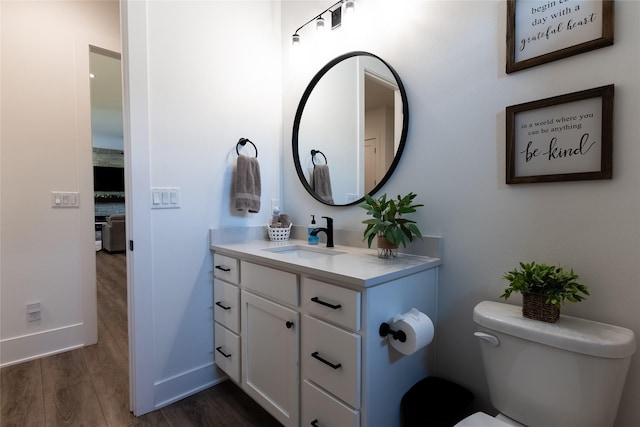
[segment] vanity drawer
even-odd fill
[[[214,278],[214,320],[236,333],[240,333],[240,295],[239,288],[236,286]]]
[[[214,323],[215,343],[214,359],[217,366],[228,375],[235,382],[239,384],[241,379],[240,374],[241,363],[240,342],[240,336],[228,330],[216,322]]]
[[[291,273],[243,261],[241,261],[242,279],[242,284],[243,288],[250,289],[271,299],[277,300],[293,306],[299,306],[299,294],[298,279],[296,274]]]
[[[302,386],[302,415],[301,426],[308,426],[313,425],[324,426],[347,427],[360,427],[360,416],[359,412],[350,408],[324,392],[317,387],[304,379]],[[316,424],[312,424],[315,420]]]
[[[214,252],[214,277],[219,278],[231,283],[235,284],[239,284],[239,263],[238,259],[226,256]]]
[[[303,377],[307,378],[356,409],[360,408],[361,366],[361,337],[357,334],[351,333],[309,316],[305,314],[302,325],[302,352],[301,356]]]
[[[361,296],[360,292],[316,280],[309,278],[302,278],[302,300],[303,310],[308,313],[327,321],[344,327],[354,331],[360,331]]]

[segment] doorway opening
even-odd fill
[[[370,192],[380,183],[393,161],[397,148],[396,135],[398,126],[397,122],[396,103],[398,88],[396,84],[365,70],[365,94],[364,98],[365,110],[364,167],[364,188],[365,194]]]
[[[124,157],[122,90],[122,79],[120,54],[91,46],[90,53],[91,132],[95,228],[96,250],[104,249],[110,252],[120,252],[125,250],[124,226],[116,228],[106,221],[113,215],[121,215],[124,223],[125,205]],[[106,236],[102,232],[104,227]]]
[[[123,119],[122,74],[121,57],[119,53],[92,46],[90,46],[89,58],[91,111],[91,135],[94,201],[94,221],[95,233],[98,334],[99,340],[108,341],[117,350],[118,368],[118,374],[127,375],[122,380],[122,386],[128,388],[129,377],[127,368],[129,355],[128,327],[127,274],[125,218],[126,207]]]

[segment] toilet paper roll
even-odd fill
[[[396,331],[401,330],[406,334],[406,341],[402,342],[389,336],[389,344],[404,355],[410,355],[427,346],[432,341],[434,334],[434,326],[432,320],[425,314],[412,307],[409,312],[396,316],[391,325],[391,329]]]

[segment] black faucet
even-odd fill
[[[321,231],[325,232],[327,238],[326,247],[334,247],[333,238],[333,218],[324,216],[321,217],[326,219],[327,227],[322,227],[314,228],[311,233],[312,236],[316,236]]]

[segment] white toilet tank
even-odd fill
[[[482,356],[492,404],[498,411],[529,427],[604,427],[613,425],[628,370],[630,359],[637,347],[633,331],[625,328],[563,315],[555,324],[523,318],[521,307],[497,302],[483,301],[475,307],[473,317],[479,328],[476,334],[480,339]]]

